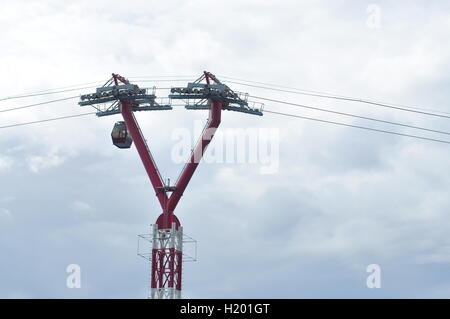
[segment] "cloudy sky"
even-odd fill
[[[198,262],[184,264],[183,296],[195,298],[345,298],[450,297],[450,194],[450,145],[317,123],[267,113],[262,117],[225,112],[220,130],[224,133],[239,129],[265,129],[278,131],[278,167],[272,174],[262,174],[261,163],[202,163],[175,211],[187,234],[198,240]],[[113,71],[127,77],[172,75],[189,81],[206,69],[217,75],[381,101],[442,112],[450,112],[450,41],[450,4],[443,1],[221,1],[5,1],[0,1],[0,63],[2,72],[0,98],[89,82],[104,84]],[[0,130],[0,298],[146,298],[150,266],[137,255],[137,234],[147,233],[161,210],[135,149],[120,150],[111,145],[110,130],[119,116],[99,118],[90,116]],[[136,114],[164,177],[175,180],[182,165],[173,160],[174,131],[191,130],[206,120],[207,114],[176,107],[171,111]],[[256,95],[447,131],[449,120],[361,104],[266,90],[229,83],[230,88]],[[86,112],[73,100],[0,113],[0,126]],[[424,132],[266,102],[265,109],[449,140],[449,136]],[[87,93],[94,89],[80,89],[71,92],[0,101],[0,110]],[[367,265],[378,264],[381,268],[381,289],[370,289],[366,287]],[[68,289],[66,267],[72,263],[81,266],[81,289]],[[143,86],[169,87],[187,82],[135,82]],[[208,151],[219,145],[220,135]]]

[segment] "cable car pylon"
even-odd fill
[[[111,134],[114,145],[120,148],[130,148],[133,141],[135,145],[162,209],[161,213],[153,226],[153,231],[151,259],[151,297],[155,299],[168,299],[181,298],[182,279],[183,243],[183,230],[181,224],[174,211],[208,146],[221,122],[221,110],[228,110],[257,115],[262,115],[262,108],[249,107],[247,99],[248,94],[237,93],[221,82],[212,74],[205,71],[201,77],[184,87],[173,87],[169,96],[169,104],[163,104],[157,103],[155,94],[148,94],[147,89],[141,89],[137,86],[118,74],[112,74],[112,78],[92,94],[81,95],[79,106],[93,105],[97,111],[97,116],[104,116],[116,114],[122,114],[124,121],[116,123]],[[209,118],[200,138],[174,186],[165,185],[133,112],[137,111],[166,110],[172,110],[170,101],[174,99],[188,101],[185,109],[198,110],[209,110]],[[109,102],[113,102],[109,107],[99,106]]]

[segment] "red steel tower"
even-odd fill
[[[262,115],[262,108],[249,107],[246,94],[237,93],[221,82],[212,74],[205,71],[201,77],[184,87],[173,87],[169,96],[169,103],[165,104],[157,103],[155,93],[149,94],[146,89],[141,89],[119,75],[113,74],[110,80],[92,94],[82,95],[79,106],[92,105],[97,109],[97,116],[121,114],[124,120],[116,123],[111,134],[114,145],[120,148],[130,148],[133,141],[135,145],[162,209],[162,212],[153,226],[151,261],[151,297],[156,299],[173,298],[180,298],[182,286],[183,232],[179,219],[174,213],[176,207],[216,131],[221,122],[221,110],[228,110],[257,115]],[[137,111],[162,110],[172,110],[171,101],[176,99],[187,101],[186,109],[197,110],[209,110],[209,119],[196,146],[192,152],[175,185],[171,186],[164,183],[145,139],[133,113]],[[109,107],[98,106],[113,102]]]

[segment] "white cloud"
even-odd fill
[[[12,168],[13,162],[13,161],[10,157],[2,156],[0,154],[0,172],[5,171],[6,171]]]
[[[12,202],[16,200],[16,197],[14,196],[3,196],[1,197],[0,198],[0,202]]]
[[[13,216],[10,210],[6,208],[0,208],[0,221],[4,222],[11,221],[13,218]]]
[[[91,211],[92,209],[91,205],[90,205],[87,203],[82,201],[76,200],[71,203],[70,206],[73,210],[81,212]]]
[[[61,155],[53,154],[50,154],[42,156],[33,155],[35,156],[30,156],[27,158],[27,162],[30,170],[35,173],[39,173],[43,170],[49,169],[52,168],[57,167],[64,163],[65,159],[66,158],[59,156]]]

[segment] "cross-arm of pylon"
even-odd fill
[[[121,112],[125,122],[128,130],[131,135],[132,139],[135,144],[136,148],[145,168],[161,206],[164,210],[167,203],[168,198],[164,189],[164,185],[161,177],[149,148],[143,136],[139,126],[134,116],[132,106],[132,102],[128,101],[121,101]]]
[[[216,130],[220,124],[221,120],[222,101],[218,100],[211,101],[210,116],[208,121],[203,131],[202,135],[194,149],[189,160],[184,167],[176,184],[175,189],[169,199],[168,206],[168,211],[173,212],[185,190],[207,148],[213,137]]]
[[[79,105],[84,106],[89,105],[94,106],[97,110],[97,116],[104,116],[122,113],[125,122],[124,133],[120,132],[123,129],[120,122],[117,123],[119,130],[119,137],[112,136],[114,144],[121,148],[129,148],[132,140],[135,144],[148,176],[163,210],[165,210],[168,200],[163,181],[155,163],[152,155],[143,136],[135,117],[132,111],[161,110],[166,110],[171,109],[171,105],[160,105],[155,101],[156,97],[154,94],[147,94],[146,89],[140,89],[137,85],[131,84],[128,80],[121,76],[113,73],[112,78],[105,83],[102,87],[96,89],[95,93],[83,95],[80,99]],[[103,108],[95,105],[107,103],[108,102],[113,102],[109,107]],[[127,145],[127,131],[131,135],[131,139]],[[118,139],[117,143],[114,138]],[[119,140],[123,137],[123,141]],[[120,134],[125,134],[121,137]]]
[[[248,94],[233,91],[226,85],[222,83],[212,74],[205,71],[203,76],[198,79],[194,82],[188,83],[187,87],[172,87],[169,99],[190,100],[198,101],[192,104],[188,103],[185,107],[191,110],[199,110],[210,109],[210,102],[213,100],[218,100],[222,101],[222,110],[227,110],[262,116],[262,103],[258,103],[259,107],[250,107],[248,101]],[[206,84],[200,82],[204,79],[206,79]],[[256,106],[256,102],[252,104]]]
[[[197,144],[189,160],[183,169],[177,181],[173,192],[169,198],[168,207],[168,213],[173,212],[177,205],[186,188],[215,133],[221,121],[221,110],[229,110],[247,113],[257,115],[262,115],[261,109],[249,107],[246,98],[249,94],[238,94],[222,83],[211,73],[204,71],[204,74],[194,82],[188,83],[187,87],[172,88],[169,98],[173,99],[190,100],[199,101],[192,104],[185,105],[187,109],[209,109],[209,119]],[[200,82],[206,79],[206,84]]]

